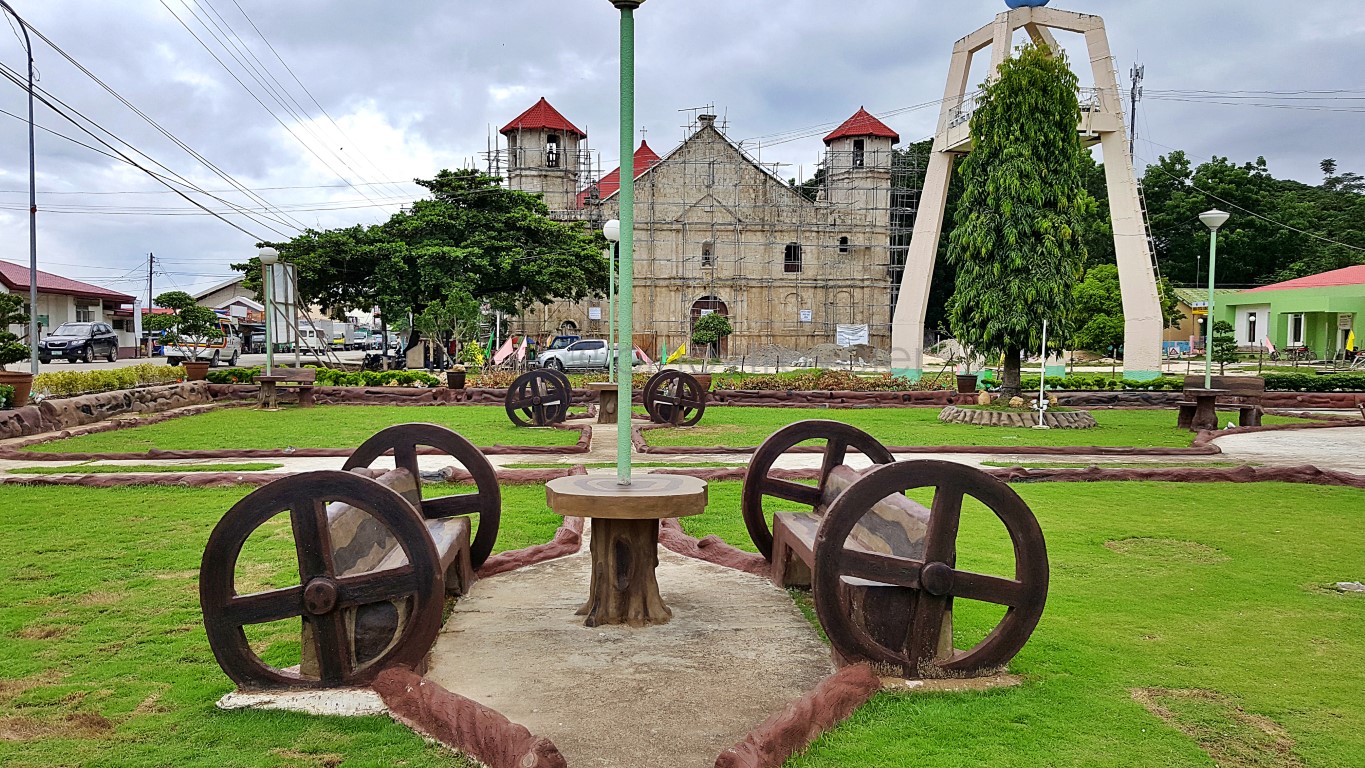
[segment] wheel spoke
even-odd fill
[[[451,495],[423,501],[422,508],[424,516],[428,519],[434,519],[479,513],[483,507],[483,496],[476,492],[467,494]]]
[[[408,442],[394,446],[394,459],[396,467],[407,470],[420,484],[420,473],[418,467],[417,448],[416,444]]]
[[[821,495],[819,488],[790,481],[769,477],[763,480],[763,492],[768,495],[814,507],[820,503]]]
[[[293,586],[292,587],[233,597],[222,610],[224,619],[233,626],[266,623],[298,616],[303,613],[303,586]]]
[[[1023,583],[1015,580],[963,571],[954,571],[951,594],[956,597],[1015,607],[1021,607],[1025,600],[1025,587]]]
[[[332,549],[326,507],[321,498],[310,495],[303,495],[294,499],[290,506],[291,521],[300,571],[301,583],[306,583],[317,576],[332,575],[334,570]]]
[[[912,666],[917,669],[927,662],[933,661],[937,656],[944,616],[951,598],[937,597],[921,590],[916,606],[906,647]]]
[[[533,405],[533,399],[529,397],[526,397],[509,402],[509,406],[514,409],[527,409]]]
[[[820,473],[820,485],[822,489],[834,467],[844,464],[848,446],[847,442],[839,438],[831,438],[827,443]]]
[[[956,542],[960,521],[964,492],[960,486],[944,484],[937,487],[933,500],[926,532],[926,541],[925,562],[942,562],[952,566],[955,562]]]
[[[920,590],[920,573],[925,563],[919,561],[885,554],[866,552],[846,548],[840,557],[839,568],[841,575],[912,589]]]
[[[350,645],[346,635],[346,624],[341,614],[335,611],[323,615],[307,617],[312,626],[320,679],[324,684],[337,685],[345,682],[352,670]]]
[[[401,567],[371,572],[338,580],[341,593],[338,603],[338,607],[351,607],[402,598],[417,592],[419,588],[414,570],[410,564]]]

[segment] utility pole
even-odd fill
[[[1145,74],[1145,65],[1134,64],[1130,72],[1130,78],[1132,82],[1131,91],[1130,130],[1130,141],[1129,146],[1130,158],[1135,157],[1135,143],[1137,131],[1136,109],[1143,95],[1143,81]]]
[[[147,301],[145,305],[145,310],[148,316],[152,315],[153,299],[153,281],[154,253],[149,253],[147,289]],[[147,357],[151,359],[153,350],[153,342],[149,331],[147,341]]]

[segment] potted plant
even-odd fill
[[[446,375],[446,387],[454,389],[463,389],[466,385],[467,370],[463,364],[455,364],[448,369]]]
[[[6,293],[0,295],[0,383],[14,387],[13,407],[21,407],[27,404],[32,386],[33,376],[32,372],[12,372],[5,370],[5,366],[31,359],[31,348],[19,341],[17,336],[9,330],[12,325],[26,324],[30,318],[23,310],[24,302],[20,295]]]
[[[198,305],[194,298],[182,291],[170,291],[154,297],[156,306],[172,310],[171,314],[151,314],[143,325],[152,332],[162,331],[163,345],[168,349],[174,347],[179,349],[183,357],[187,380],[205,380],[210,363],[206,360],[199,360],[200,355],[215,341],[223,337],[218,317],[212,309]]]
[[[696,376],[704,392],[710,389],[711,376],[706,373],[706,365],[712,356],[718,357],[719,345],[720,341],[733,333],[733,328],[727,316],[715,312],[711,312],[698,318],[694,324],[691,340],[695,346],[703,346],[706,351],[703,356],[702,373]]]

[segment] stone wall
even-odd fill
[[[0,438],[14,438],[70,429],[110,419],[122,415],[140,413],[157,413],[211,402],[210,385],[205,382],[186,382],[178,384],[91,394],[68,398],[53,398],[12,410],[0,411]]]

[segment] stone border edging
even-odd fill
[[[1142,481],[1196,483],[1210,483],[1221,482],[1240,483],[1279,482],[1322,485],[1365,489],[1365,476],[1331,470],[1323,470],[1310,465],[1287,467],[1260,467],[1244,466],[1232,468],[1200,467],[1107,468],[1099,465],[1085,468],[1030,469],[1022,467],[1000,468],[982,468],[986,473],[1007,482],[1099,482]],[[686,475],[712,482],[744,479],[745,468],[709,468],[681,469],[656,470],[661,473]],[[793,480],[811,480],[820,478],[819,468],[773,471],[772,476]]]
[[[0,474],[0,485],[59,486],[78,486],[100,488],[140,486],[226,487],[242,485],[257,486],[303,473],[263,470],[259,471],[227,472],[133,473],[74,473],[67,475],[44,475]],[[500,469],[496,471],[498,482],[510,485],[542,484],[552,479],[586,472],[580,465],[561,469]],[[444,482],[461,483],[472,482],[472,477],[467,471],[452,467],[440,469]],[[375,477],[389,470],[359,469],[354,471]]]
[[[662,519],[659,535],[659,543],[669,550],[681,555],[765,578],[770,574],[771,567],[767,560],[758,554],[745,552],[729,544],[714,534],[698,539],[685,532],[678,519]],[[653,472],[649,474],[686,474],[679,472]]]
[[[535,736],[525,727],[512,722],[499,712],[448,690],[404,667],[390,667],[379,674],[371,687],[379,694],[395,720],[451,749],[473,757],[491,768],[567,768],[567,761],[550,739]]]
[[[716,768],[779,768],[792,756],[809,745],[819,736],[844,721],[881,689],[881,680],[868,664],[858,664],[841,669],[822,680],[816,687],[750,731],[742,741],[722,752],[715,762]]]
[[[337,448],[251,449],[194,449],[172,450],[152,449],[142,452],[93,453],[89,452],[42,452],[17,450],[15,446],[24,447],[85,434],[128,428],[154,422],[149,419],[126,425],[115,422],[95,426],[103,428],[76,433],[62,432],[23,442],[0,447],[0,459],[23,461],[76,461],[99,460],[234,458],[339,457],[349,457],[355,449]],[[579,432],[579,438],[573,446],[511,446],[495,445],[478,448],[485,455],[567,455],[587,453],[591,442],[592,426],[588,424],[561,425],[552,428]],[[161,421],[179,416],[196,415],[222,406],[200,406],[192,413],[166,413]],[[440,451],[430,448],[418,448],[418,455],[441,455]]]
[[[567,517],[564,523],[556,531],[551,541],[545,544],[535,545],[518,550],[508,551],[491,555],[478,570],[476,576],[481,579],[488,578],[529,566],[575,554],[581,549],[585,522],[583,518]]]

